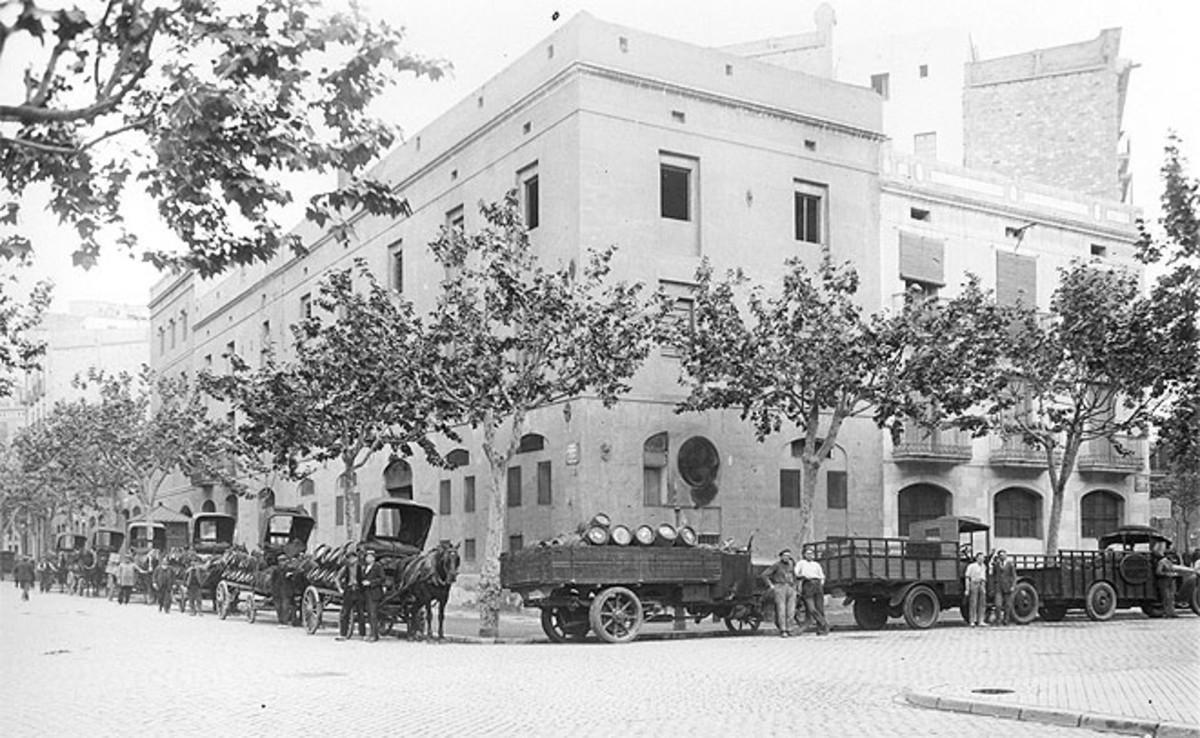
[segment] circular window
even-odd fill
[[[678,453],[677,464],[682,479],[693,489],[692,494],[693,500],[699,505],[708,504],[717,494],[716,480],[720,463],[719,454],[715,446],[706,438],[697,436],[688,439],[681,446]]]

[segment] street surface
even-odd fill
[[[1200,618],[1188,615],[1171,622],[1131,616],[1104,624],[1075,619],[1056,625],[969,629],[947,616],[947,624],[922,633],[895,627],[872,633],[839,628],[829,637],[705,637],[674,640],[652,638],[627,645],[525,643],[518,640],[539,631],[530,616],[507,617],[501,633],[518,641],[499,644],[335,641],[333,627],[308,637],[301,629],[279,626],[268,612],[253,626],[242,620],[167,614],[136,601],[128,605],[51,593],[22,603],[11,582],[0,583],[0,736],[117,735],[140,729],[177,735],[413,734],[418,735],[782,735],[1089,736],[1093,731],[914,707],[902,698],[905,690],[1003,689],[1066,707],[1078,702],[1098,712],[1200,724]],[[449,634],[471,635],[474,627],[466,613],[447,622]],[[669,634],[670,625],[650,629]]]

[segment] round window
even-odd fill
[[[712,442],[703,437],[696,436],[688,439],[680,447],[677,459],[678,470],[684,482],[693,488],[692,493],[693,500],[699,505],[709,504],[717,493],[716,480],[720,464],[719,454]]]

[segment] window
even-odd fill
[[[802,471],[797,469],[780,469],[780,506],[784,508],[799,508],[801,501]]]
[[[441,480],[439,484],[439,514],[446,515],[451,513],[451,480]]]
[[[910,527],[913,522],[928,520],[951,514],[952,497],[948,491],[934,485],[921,483],[909,486],[900,491],[898,497],[898,535],[905,536],[909,534]]]
[[[937,157],[937,136],[936,132],[922,132],[914,135],[913,142],[913,151],[915,156],[923,158],[935,160]]]
[[[535,433],[530,433],[522,436],[519,442],[516,452],[518,454],[527,453],[544,450],[545,446],[545,437]]]
[[[827,509],[836,509],[843,510],[847,509],[847,492],[848,488],[847,479],[847,472],[843,471],[827,471]]]
[[[226,344],[225,350],[226,366],[228,372],[232,373],[233,367],[233,358],[236,354],[236,346],[234,341],[231,341]]]
[[[679,356],[678,350],[680,343],[694,328],[694,299],[692,295],[695,286],[690,284],[678,282],[660,281],[660,291],[670,298],[674,298],[674,307],[664,320],[668,321],[667,334],[676,336],[677,340],[663,345],[663,356]]]
[[[1123,499],[1117,494],[1103,490],[1090,492],[1081,498],[1081,518],[1082,526],[1081,535],[1086,538],[1097,538],[1116,529],[1122,524],[1123,514]]]
[[[476,540],[469,538],[464,540],[463,547],[463,557],[466,562],[474,562],[476,558]]]
[[[468,513],[472,513],[476,511],[475,476],[467,476],[464,480],[464,512]]]
[[[446,213],[446,227],[463,231],[465,223],[464,209],[461,204]]]
[[[188,333],[188,316],[186,311],[181,311],[180,318],[181,340],[186,340]]]
[[[673,122],[682,123],[686,123],[686,115],[684,111],[672,110],[671,115]]]
[[[310,479],[303,479],[299,485],[299,496],[311,496],[315,494],[315,483]]]
[[[1019,301],[1028,306],[1036,305],[1037,289],[1037,261],[1034,257],[1005,251],[997,251],[996,300],[998,305],[1015,305]]]
[[[164,328],[160,327],[158,331],[159,343],[159,350],[160,354],[165,354],[166,350],[166,332]]]
[[[931,210],[914,207],[910,207],[910,218],[914,220],[929,222],[931,219]]]
[[[390,285],[391,289],[398,293],[404,293],[404,258],[401,239],[389,246],[390,262]]]
[[[507,474],[507,507],[521,507],[521,488],[522,482],[520,466],[508,467]]]
[[[550,461],[542,461],[537,464],[537,503],[540,505],[548,505],[552,504],[552,474]]]
[[[870,80],[870,87],[885,100],[889,99],[890,85],[890,78],[888,72],[879,74],[871,75]]]
[[[903,231],[899,232],[900,277],[906,282],[917,282],[937,287],[944,286],[944,262],[945,240],[927,237]]]
[[[928,78],[928,64],[920,64],[919,67],[919,78]]]
[[[175,349],[177,340],[176,322],[173,318],[168,323],[170,342],[170,348]]]
[[[659,506],[663,504],[666,488],[666,472],[668,464],[668,435],[665,431],[649,437],[643,444],[643,456],[644,506]]]
[[[470,462],[469,452],[466,449],[458,448],[449,452],[445,458],[446,464],[452,469],[456,469],[462,467],[469,466]]]
[[[518,172],[518,177],[520,188],[523,218],[527,229],[532,230],[537,228],[540,220],[539,183],[537,164],[535,163]]]
[[[1090,252],[1092,256],[1101,257],[1106,257],[1108,250],[1106,246],[1098,244],[1090,244]]]
[[[272,345],[271,336],[271,327],[269,319],[262,322],[260,333],[260,366],[265,365],[270,354]]]
[[[691,171],[685,168],[661,164],[660,169],[660,192],[661,214],[663,218],[685,221],[691,220],[690,200],[691,178]]]
[[[794,199],[794,234],[795,240],[813,243],[823,243],[823,235],[822,218],[826,191],[824,186],[797,180],[795,184]]]
[[[312,318],[312,301],[310,293],[305,293],[300,298],[300,316],[302,320],[306,320]]]
[[[994,500],[994,529],[996,537],[1027,538],[1041,538],[1041,496],[1028,490],[1016,488],[1007,488],[996,494]]]
[[[523,547],[523,537],[521,534],[509,535],[509,553],[520,551]]]
[[[335,525],[340,526],[345,524],[345,498],[341,495],[335,496]]]

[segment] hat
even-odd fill
[[[779,552],[778,556],[781,558],[785,556],[790,556],[792,552],[791,551],[790,549],[785,548]]]

